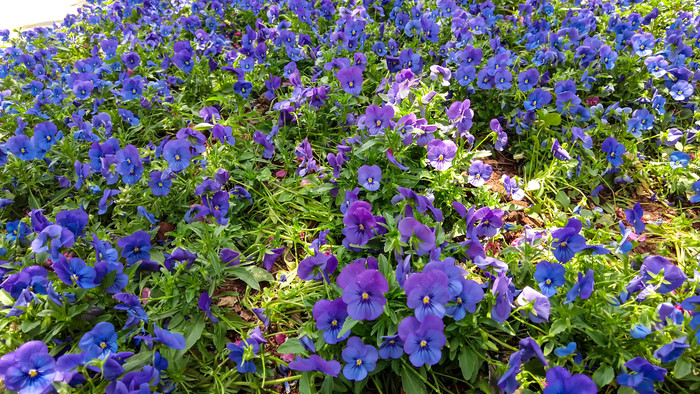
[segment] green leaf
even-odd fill
[[[569,197],[568,196],[563,190],[559,190],[557,193],[556,197],[556,201],[560,203],[563,208],[566,209],[570,206],[571,202]]]
[[[214,327],[214,335],[213,340],[214,344],[217,349],[222,349],[225,345],[226,336],[227,332],[226,325],[222,324],[215,324]]]
[[[686,376],[692,372],[692,364],[684,357],[680,357],[676,363],[673,372],[675,378],[682,378]]]
[[[415,370],[410,370],[404,366],[401,375],[403,392],[413,394],[421,394],[428,393],[424,384],[419,378]]]
[[[200,338],[205,327],[204,317],[200,313],[196,318],[185,323],[185,325],[177,328],[184,332],[185,341],[186,341],[185,347],[177,352],[176,358],[181,358]]]
[[[134,370],[141,369],[145,365],[150,363],[151,359],[152,353],[148,352],[140,352],[128,358],[126,363],[123,365],[124,371],[129,372]]]
[[[277,352],[281,354],[301,354],[305,352],[305,349],[301,343],[298,338],[289,338],[277,348]]]
[[[374,138],[364,143],[359,149],[353,150],[356,156],[357,155],[369,149],[380,141],[380,139],[376,138]]]
[[[330,394],[334,393],[334,379],[331,375],[327,375],[324,379],[323,383],[321,387],[321,393],[326,394]]]
[[[565,319],[558,319],[553,322],[550,329],[549,334],[550,336],[554,336],[562,332],[567,329],[568,325],[567,320]]]
[[[560,114],[556,113],[549,113],[545,115],[544,116],[544,120],[545,126],[559,126],[561,123],[561,118]]]
[[[340,332],[339,331],[338,337],[342,337],[346,333],[352,329],[352,328],[359,322],[349,317],[347,317]]]
[[[459,364],[464,380],[470,381],[473,377],[477,375],[478,371],[478,357],[472,349],[468,348],[464,348],[458,357]]]
[[[244,267],[238,266],[233,266],[226,269],[238,278],[245,282],[249,286],[254,289],[259,291],[260,287],[258,282],[253,274],[248,270]]]
[[[602,364],[596,371],[593,375],[593,381],[601,388],[611,383],[614,377],[614,370],[611,366],[606,364]]]
[[[310,372],[303,372],[299,384],[299,390],[300,394],[312,394],[316,390],[312,391],[313,384],[312,386],[312,373]]]
[[[597,344],[603,347],[607,347],[608,345],[608,337],[603,333],[599,331],[588,331],[588,336]]]

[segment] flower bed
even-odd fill
[[[697,373],[700,298],[697,294],[700,185],[697,154],[700,21],[690,2],[616,1],[437,2],[227,1],[94,0],[54,29],[38,28],[11,38],[6,30],[0,58],[0,284],[0,378],[5,389],[25,393],[84,391],[116,393],[149,392],[516,392],[694,392],[700,389]]]

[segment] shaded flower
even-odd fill
[[[359,337],[351,337],[348,341],[346,346],[342,352],[342,357],[346,364],[343,370],[343,374],[348,380],[361,381],[367,377],[368,373],[374,371],[378,357],[378,353],[375,347],[369,345],[365,345]]]
[[[579,297],[582,299],[588,299],[592,295],[594,284],[594,273],[593,269],[589,269],[585,275],[581,272],[578,273],[578,280],[567,294],[565,304],[570,303],[577,299]]]
[[[380,187],[380,182],[382,178],[382,172],[380,168],[376,165],[368,166],[369,165],[364,165],[358,169],[358,181],[366,190],[371,191],[377,191]]]
[[[539,283],[539,287],[545,297],[551,297],[556,294],[557,288],[563,286],[565,283],[564,275],[566,271],[563,265],[556,263],[551,263],[545,260],[543,260],[537,264],[534,276],[535,281]]]

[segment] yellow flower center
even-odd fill
[[[444,156],[441,154],[440,156],[439,154],[438,160],[440,160],[440,161],[444,160]]]
[[[457,297],[457,303],[461,305],[463,302],[461,298],[462,297]]]
[[[642,45],[641,44],[640,49],[644,50],[646,48],[644,47],[646,46]]]
[[[420,342],[420,346],[423,347],[427,346],[427,342],[424,340],[423,340]]]
[[[164,185],[162,183],[158,183],[158,186],[161,187]]]
[[[546,282],[547,285],[550,285],[551,283],[551,279],[547,279]]]
[[[364,299],[368,299],[369,297],[368,293],[367,292],[363,292],[362,297]]]
[[[362,365],[362,360],[358,359],[356,362],[356,364],[359,365],[357,366]]]
[[[101,342],[99,346],[100,346],[100,348],[104,349],[108,346],[107,345],[105,342]]]
[[[134,247],[134,252],[139,252],[140,250],[140,248],[136,247],[135,249]]]
[[[47,140],[50,141],[51,141],[51,136],[47,136]]]
[[[38,373],[35,369],[31,369],[29,372],[29,376],[31,377],[35,377]]]
[[[338,325],[338,324],[337,320],[333,320],[331,324],[333,325],[331,326],[335,326],[334,327]]]
[[[480,179],[480,174],[476,174],[476,178],[479,179]]]
[[[376,126],[381,126],[382,122],[379,120],[376,121]]]
[[[133,89],[132,92],[134,94],[136,94],[136,89]]]
[[[362,232],[365,228],[363,224],[360,224],[359,227],[359,228]]]
[[[566,247],[567,246],[567,242],[561,242],[560,246],[562,247]]]
[[[354,82],[351,81],[348,83],[349,87],[352,87],[350,88],[354,87]]]
[[[430,301],[430,297],[426,296],[423,299],[423,303],[426,304],[428,304]]]
[[[176,160],[180,160],[180,155],[176,155],[175,158]]]

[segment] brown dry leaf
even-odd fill
[[[217,306],[222,307],[233,307],[237,305],[238,303],[238,298],[234,296],[224,296],[219,299],[217,303]]]

